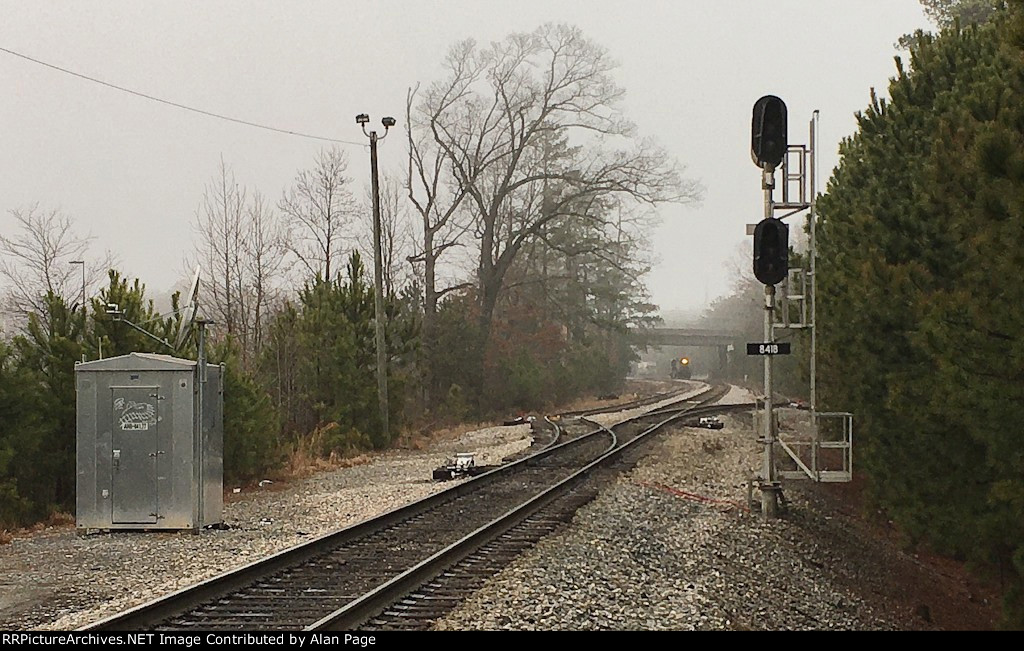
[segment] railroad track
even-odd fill
[[[551,447],[419,501],[211,579],[91,625],[84,630],[295,630],[305,628],[351,628],[384,611],[390,603],[428,582],[461,559],[476,552],[555,500],[558,493],[616,452],[624,450],[646,432],[644,424],[624,424],[612,430],[604,428]],[[654,418],[668,421],[694,412],[693,398],[666,419],[663,415]],[[724,396],[724,390],[709,391],[699,396],[705,404]],[[543,525],[534,531],[542,536]]]
[[[591,409],[562,412],[552,417],[545,416],[543,420],[544,426],[533,426],[533,441],[530,447],[505,459],[506,462],[513,461],[529,456],[537,452],[591,432],[595,429],[601,429],[600,425],[586,418],[590,415],[628,410],[679,397],[694,390],[692,386],[684,386],[671,391],[661,392],[624,402],[611,404]]]
[[[692,390],[692,387],[684,386],[670,391],[657,393],[621,403],[605,405],[589,409],[563,412],[558,415],[563,418],[583,417],[597,414],[636,408],[648,405],[675,397]]]
[[[485,535],[489,537],[461,560],[447,567],[405,594],[396,592],[391,595],[391,603],[370,616],[365,614],[373,609],[363,608],[361,613],[340,613],[336,620],[326,619],[318,623],[318,627],[337,630],[357,627],[368,630],[427,630],[521,554],[571,521],[577,510],[594,499],[602,488],[636,463],[643,453],[634,443],[640,443],[645,435],[656,432],[677,416],[647,427],[631,424],[617,425],[610,428],[617,440],[614,449],[574,475],[555,486],[537,503],[517,514],[515,525]],[[751,405],[697,407],[695,413],[720,413],[731,410],[749,409]],[[594,426],[604,428],[594,421]]]
[[[644,455],[640,443],[667,424],[685,417],[749,410],[752,404],[723,406],[709,404],[659,419],[653,425],[629,421],[612,427],[618,444],[602,457],[486,529],[467,537],[447,553],[426,561],[414,571],[415,577],[401,578],[316,623],[311,630],[426,630],[522,553],[543,538],[570,522],[578,509],[595,498],[602,488],[636,463]]]

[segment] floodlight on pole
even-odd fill
[[[380,419],[385,440],[390,439],[389,410],[385,329],[385,321],[386,317],[383,298],[382,245],[377,154],[377,143],[387,135],[389,129],[397,124],[393,117],[386,117],[381,120],[385,133],[379,137],[376,131],[367,132],[366,125],[370,122],[369,114],[357,114],[356,121],[370,141],[371,177],[371,185],[373,214],[374,264],[374,276],[375,338],[377,358],[377,376]]]

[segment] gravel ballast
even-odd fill
[[[0,546],[0,627],[4,630],[42,629],[65,630],[82,626],[336,530],[399,507],[450,487],[452,482],[431,482],[431,471],[456,452],[474,452],[479,465],[495,464],[531,446],[530,425],[490,427],[468,432],[454,439],[434,441],[427,451],[395,451],[377,455],[367,464],[329,471],[283,486],[271,484],[261,489],[247,489],[226,502],[223,519],[230,529],[206,530],[195,536],[190,532],[151,532],[119,531],[83,536],[67,525],[16,538],[9,544]],[[614,412],[598,417],[610,424],[642,411],[655,408],[670,400],[627,412]],[[678,382],[638,382],[636,386],[655,391],[671,390]],[[700,383],[690,382],[689,394],[699,391]]]
[[[455,440],[439,442],[426,452],[396,451],[376,456],[370,463],[324,472],[281,488],[271,484],[262,489],[247,490],[225,506],[224,518],[229,530],[205,530],[196,536],[189,532],[146,532],[122,531],[80,536],[69,526],[14,540],[0,547],[0,630],[76,628],[319,536],[404,505],[451,486],[452,482],[430,482],[431,471],[456,451],[473,451],[479,464],[492,464],[531,445],[530,425],[487,428],[467,433]]]
[[[786,518],[768,523],[748,508],[746,480],[758,465],[760,448],[751,432],[750,418],[725,416],[723,430],[680,428],[652,443],[648,455],[577,514],[571,526],[542,540],[436,625],[437,629],[575,630],[579,629],[710,630],[729,629],[910,629],[934,627],[918,607],[886,598],[887,563],[915,563],[909,556],[850,527],[815,496],[817,489],[794,483]]]

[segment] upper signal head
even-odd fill
[[[782,99],[772,95],[768,95],[758,99],[753,108],[752,123],[751,152],[755,164],[764,169],[774,169],[781,164],[788,148],[787,106]]]

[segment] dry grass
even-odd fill
[[[467,433],[498,425],[494,422],[485,421],[470,423],[462,423],[434,429],[436,424],[428,424],[418,428],[409,428],[403,431],[396,440],[394,448],[399,449],[418,451],[426,449],[437,442],[454,440]]]
[[[46,526],[51,527],[56,527],[74,525],[75,521],[75,516],[69,513],[61,511],[57,511],[50,514],[50,516],[42,523]]]
[[[337,424],[328,424],[313,431],[310,435],[299,438],[288,446],[285,452],[283,465],[266,474],[272,483],[258,488],[263,491],[277,491],[284,490],[293,482],[307,478],[318,473],[367,464],[373,461],[374,454],[355,450],[339,452],[334,451],[328,456],[322,456],[325,439],[336,430]],[[232,503],[244,498],[244,493],[259,486],[260,481],[255,479],[238,485],[225,486],[225,503]],[[237,494],[235,489],[241,489]]]
[[[52,528],[62,528],[74,526],[75,518],[72,514],[61,511],[55,511],[44,519],[28,527],[17,529],[0,529],[0,545],[9,543],[16,538],[28,536]]]
[[[354,449],[340,451],[332,451],[326,458],[322,455],[325,439],[337,429],[337,424],[330,424],[317,429],[309,436],[300,438],[287,453],[285,463],[281,469],[275,473],[275,479],[287,481],[304,478],[316,473],[367,464],[373,460],[374,455]]]
[[[323,448],[323,444],[325,437],[337,427],[333,423],[316,429],[308,436],[299,438],[286,453],[285,464],[273,474],[276,480],[291,480],[304,478],[318,472],[334,469],[332,461],[334,454],[325,459],[320,453]]]

